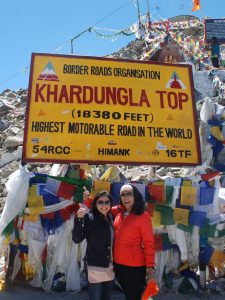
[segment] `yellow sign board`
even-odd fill
[[[29,90],[29,100],[26,121],[23,158],[24,162],[71,162],[95,164],[107,163],[116,164],[126,164],[195,165],[201,163],[201,159],[196,114],[191,66],[154,63],[89,57],[41,54],[32,54]]]

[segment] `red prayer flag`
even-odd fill
[[[71,214],[75,211],[73,210],[76,210],[79,205],[78,203],[75,203],[59,210],[61,216],[64,221],[68,221],[66,220],[70,219]]]
[[[163,238],[162,234],[155,234],[154,237],[155,250],[156,252],[163,251]]]
[[[46,245],[43,250],[41,254],[41,259],[42,263],[46,261],[47,255],[47,245]]]
[[[55,212],[51,212],[49,213],[41,214],[42,217],[45,218],[49,219],[54,220],[55,216]]]
[[[212,180],[214,177],[219,176],[223,173],[220,172],[216,172],[212,173],[202,174],[200,175],[203,180],[206,181]]]
[[[94,198],[90,197],[86,200],[84,200],[84,204],[90,209],[92,206],[93,199]]]
[[[149,216],[153,217],[153,213],[155,208],[155,204],[149,203],[148,202],[146,209],[146,211],[151,215]]]
[[[75,186],[68,183],[62,182],[59,187],[57,194],[58,197],[60,197],[64,198],[68,200],[71,200],[71,197],[75,196],[74,195],[75,190]]]
[[[149,186],[148,184],[148,190],[150,194],[150,199],[153,200],[160,202],[163,202],[164,198],[164,185],[154,185],[150,184]]]

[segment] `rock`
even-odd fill
[[[6,197],[7,195],[7,189],[5,188],[2,192],[2,194],[1,192],[2,197]]]
[[[162,167],[156,171],[156,174],[160,176],[162,176],[166,175],[167,171],[168,170],[164,167]]]
[[[19,147],[17,150],[12,153],[7,153],[9,152],[2,154],[0,161],[0,168],[15,160],[21,159],[22,157],[22,147]]]
[[[7,98],[17,98],[17,94],[13,92],[9,92],[8,94],[7,92]]]
[[[5,147],[8,148],[14,148],[18,146],[23,144],[23,136],[21,135],[17,135],[19,136],[8,136],[5,141],[4,144]]]
[[[2,121],[0,121],[0,131],[3,131],[5,129],[4,122]]]
[[[10,127],[10,131],[14,134],[15,134],[15,135],[19,133],[20,129],[17,127]]]

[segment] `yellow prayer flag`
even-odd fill
[[[43,196],[29,196],[28,199],[28,205],[30,212],[30,214],[34,215],[38,215],[40,213],[44,211],[44,207]]]
[[[20,243],[21,242],[19,238],[15,238],[12,242],[12,244],[18,246]]]
[[[215,183],[215,179],[211,179],[213,180],[209,180],[209,185],[212,187],[214,187]]]
[[[36,186],[31,186],[30,188],[29,186],[28,195],[30,196],[34,196],[35,198],[36,194]]]
[[[101,181],[114,181],[118,180],[118,177],[120,173],[120,169],[116,166],[113,166],[108,169],[106,171],[100,178]]]
[[[0,291],[4,291],[5,289],[5,280],[1,279],[0,282]]]
[[[110,192],[110,186],[111,186],[110,182],[106,181],[103,181],[98,180],[94,181],[93,191],[94,193],[95,194],[103,190],[105,190],[109,192]]]
[[[192,181],[190,180],[184,180],[182,186],[189,187],[193,186],[192,185]]]
[[[29,193],[28,202],[28,206],[29,208],[35,206],[36,204],[36,195],[34,196],[35,195],[30,195]]]
[[[156,181],[151,184],[153,185],[164,185],[164,181]]]
[[[220,270],[224,269],[225,265],[225,253],[222,253],[224,252],[218,250],[214,250],[212,255],[210,259],[210,263],[209,264],[213,266],[218,268]]]
[[[152,219],[152,223],[154,228],[157,228],[162,226],[161,223],[161,212],[157,211],[154,211]]]
[[[175,208],[174,211],[174,219],[175,223],[179,223],[181,224],[188,225],[189,223],[189,210],[180,208]]]
[[[36,214],[29,215],[25,214],[24,213],[23,218],[24,222],[34,222],[34,223],[38,221],[38,217],[40,217]]]
[[[210,131],[213,136],[218,140],[220,141],[224,141],[224,139],[221,131],[219,127],[218,126],[214,126],[210,128]]]
[[[197,188],[195,187],[186,187],[182,186],[181,189],[181,205],[194,206],[196,204],[197,196]]]
[[[3,244],[5,247],[8,246],[10,241],[11,235],[7,235],[4,240]]]

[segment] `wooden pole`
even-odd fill
[[[138,13],[138,26],[140,30],[141,28],[141,19],[140,16],[141,18],[140,11],[139,0],[136,0]]]
[[[151,0],[146,0],[147,2],[147,10],[148,20],[149,25],[150,23],[150,8],[149,1]]]
[[[150,8],[149,1],[151,0],[146,0],[147,2],[147,28],[150,33],[151,23]]]

